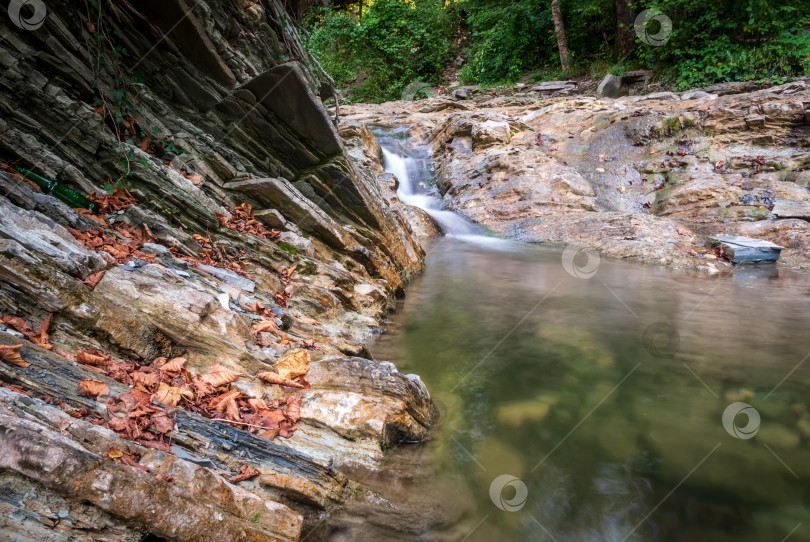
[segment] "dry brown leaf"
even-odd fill
[[[308,351],[303,349],[299,349],[291,353],[276,364],[276,368],[280,377],[288,379],[294,379],[305,374],[309,371],[310,355]]]
[[[321,325],[316,320],[306,316],[302,314],[299,315],[295,317],[304,323],[315,326]]]
[[[245,480],[261,475],[261,472],[257,469],[248,465],[243,465],[240,470],[236,475],[229,479],[229,483],[237,483],[241,481]]]
[[[144,372],[140,371],[136,371],[129,374],[135,384],[139,384],[145,388],[150,388],[154,386],[158,383],[159,379],[158,374],[154,373]]]
[[[200,379],[204,382],[214,387],[217,387],[231,383],[238,379],[242,374],[226,368],[218,364],[213,366],[209,372],[200,376]]]
[[[89,275],[89,276],[80,282],[88,286],[92,289],[94,289],[106,273],[106,270]]]
[[[180,388],[161,382],[156,392],[151,397],[152,401],[156,401],[167,406],[174,407],[184,398],[190,401],[194,401],[194,394],[189,390]]]
[[[21,348],[24,345],[20,344],[18,345],[0,345],[0,359],[18,367],[24,368],[29,367],[31,363],[24,361],[19,353]]]
[[[273,429],[269,430],[263,432],[258,435],[261,439],[262,438],[269,440],[273,440],[277,435],[278,437],[278,428]]]
[[[263,381],[270,384],[275,384],[289,387],[300,388],[304,388],[305,386],[295,381],[284,378],[277,374],[269,371],[260,371],[256,376]]]
[[[79,380],[80,394],[84,396],[98,397],[100,395],[108,395],[110,392],[109,386],[103,382],[95,380]]]
[[[111,358],[108,356],[95,349],[90,349],[86,351],[78,350],[76,356],[78,362],[86,365],[99,366],[105,365]]]
[[[49,336],[48,331],[53,314],[51,312],[45,319],[39,328],[37,334],[31,337],[30,340],[39,346],[48,350],[53,350],[54,348],[49,341]]]
[[[187,177],[195,186],[201,186],[203,183],[203,179],[202,175],[198,174],[194,174]]]
[[[298,266],[297,262],[296,264],[293,265],[287,268],[283,269],[279,275],[279,278],[283,278],[282,279],[290,277]]]
[[[300,417],[301,395],[287,397],[286,401],[288,405],[287,412],[287,418],[293,423],[297,422]]]
[[[108,453],[108,457],[112,459],[120,458],[124,455],[123,451],[119,449],[111,449]]]
[[[277,325],[274,321],[270,320],[263,320],[253,325],[252,329],[253,333],[257,334],[261,332],[269,332],[278,335],[277,329]]]
[[[164,413],[160,413],[151,417],[151,420],[154,425],[155,431],[159,434],[164,434],[174,429],[175,423],[173,419],[169,417]]]
[[[0,319],[3,323],[13,328],[17,331],[21,333],[27,338],[29,338],[34,335],[33,330],[27,322],[21,318],[17,317],[2,316]]]
[[[179,358],[174,358],[163,364],[160,368],[161,371],[169,373],[177,373],[181,372],[186,362],[186,358],[178,357]]]

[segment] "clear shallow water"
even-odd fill
[[[602,259],[599,263],[555,249],[495,241],[493,246],[445,237],[430,248],[425,274],[409,286],[403,305],[371,349],[376,359],[395,359],[401,371],[420,374],[442,412],[432,440],[419,447],[404,447],[390,453],[389,468],[409,472],[407,482],[387,495],[420,513],[406,539],[462,540],[637,541],[810,541],[810,280],[804,275],[771,268],[738,269],[734,276],[712,276]],[[723,426],[723,413],[736,401],[751,405],[760,418],[754,438],[736,438]],[[733,419],[739,433],[750,419],[743,412]],[[596,270],[589,279],[572,276],[589,267]],[[492,483],[502,475],[508,475],[501,490]]]

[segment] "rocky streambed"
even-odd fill
[[[771,241],[785,247],[781,264],[806,269],[810,263],[808,220],[810,149],[810,85],[806,79],[766,88],[736,83],[682,93],[665,92],[610,98],[579,94],[573,83],[559,89],[547,83],[531,89],[471,90],[415,102],[399,102],[343,108],[344,123],[374,123],[408,128],[415,143],[430,147],[436,168],[435,182],[447,209],[454,210],[497,235],[523,241],[558,245],[581,244],[608,256],[711,271],[730,271],[729,263],[704,247],[707,236],[721,234],[747,236]],[[774,205],[779,200],[798,203],[790,213],[775,214]]]

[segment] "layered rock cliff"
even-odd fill
[[[380,171],[369,131],[359,126],[339,134],[319,95],[329,96],[331,82],[304,50],[294,23],[277,0],[220,2],[169,0],[91,2],[49,2],[42,26],[28,30],[0,16],[0,111],[0,315],[4,316],[1,345],[22,345],[18,362],[7,350],[0,367],[0,477],[3,487],[0,538],[24,540],[139,540],[147,534],[174,540],[294,540],[315,529],[351,495],[352,481],[339,472],[342,466],[375,468],[389,446],[425,438],[435,410],[419,377],[400,374],[393,364],[371,361],[363,343],[410,277],[420,270],[424,254],[387,185],[376,180]],[[16,166],[95,199],[102,207],[98,214],[72,208],[25,179]],[[290,355],[304,351],[309,360],[305,380],[280,370]],[[226,480],[247,466],[262,473],[236,485]],[[275,379],[287,373],[295,387],[272,384],[255,376],[263,371]],[[82,380],[106,384],[105,394],[80,393]],[[262,432],[271,414],[281,418],[279,436]],[[207,389],[200,375],[232,375]],[[43,324],[44,335],[25,331]]]

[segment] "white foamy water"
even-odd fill
[[[425,187],[419,185],[425,181],[423,162],[410,156],[400,154],[400,150],[389,148],[385,141],[380,141],[384,157],[384,166],[387,171],[395,175],[399,181],[397,195],[403,203],[422,209],[428,213],[438,224],[446,235],[472,242],[485,242],[492,245],[494,238],[481,235],[481,228],[469,222],[454,212],[442,209],[441,200],[425,193]]]

